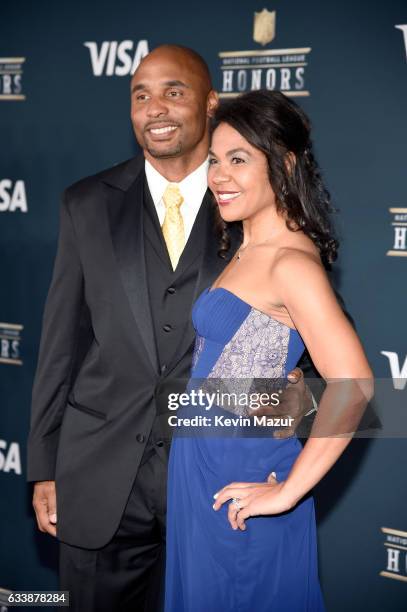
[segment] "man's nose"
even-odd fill
[[[165,103],[162,99],[158,98],[151,98],[148,104],[147,115],[151,117],[158,117],[162,115],[166,115],[168,113],[168,109]]]

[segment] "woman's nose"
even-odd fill
[[[222,168],[218,165],[216,168],[211,171],[211,177],[212,181],[216,184],[221,184],[229,181],[230,179],[230,175],[226,172],[224,168]]]

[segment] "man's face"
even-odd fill
[[[207,93],[202,80],[187,60],[183,60],[175,54],[159,54],[145,59],[134,74],[131,84],[131,118],[137,141],[146,153],[155,158],[167,158],[181,156],[190,152],[207,137]]]

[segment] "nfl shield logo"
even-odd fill
[[[269,43],[274,39],[275,35],[276,11],[271,12],[264,8],[261,12],[255,12],[254,19],[254,24],[253,37],[254,41],[264,46]]]

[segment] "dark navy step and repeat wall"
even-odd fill
[[[334,279],[353,317],[376,376],[393,380],[396,393],[407,392],[407,304],[406,285],[407,263],[407,2],[287,0],[246,1],[210,0],[200,3],[158,0],[151,4],[126,0],[50,1],[6,0],[1,3],[0,20],[0,571],[0,587],[7,589],[56,589],[57,546],[51,537],[37,532],[31,505],[31,488],[25,484],[25,457],[32,382],[35,370],[43,305],[50,280],[57,236],[59,200],[62,190],[72,182],[137,154],[129,117],[129,79],[141,58],[159,44],[171,42],[193,47],[207,59],[217,90],[225,97],[261,87],[281,90],[301,104],[313,121],[317,156],[339,212],[338,227],[342,242]],[[407,443],[404,435],[394,438],[356,440],[316,490],[321,580],[329,612],[407,610]]]

